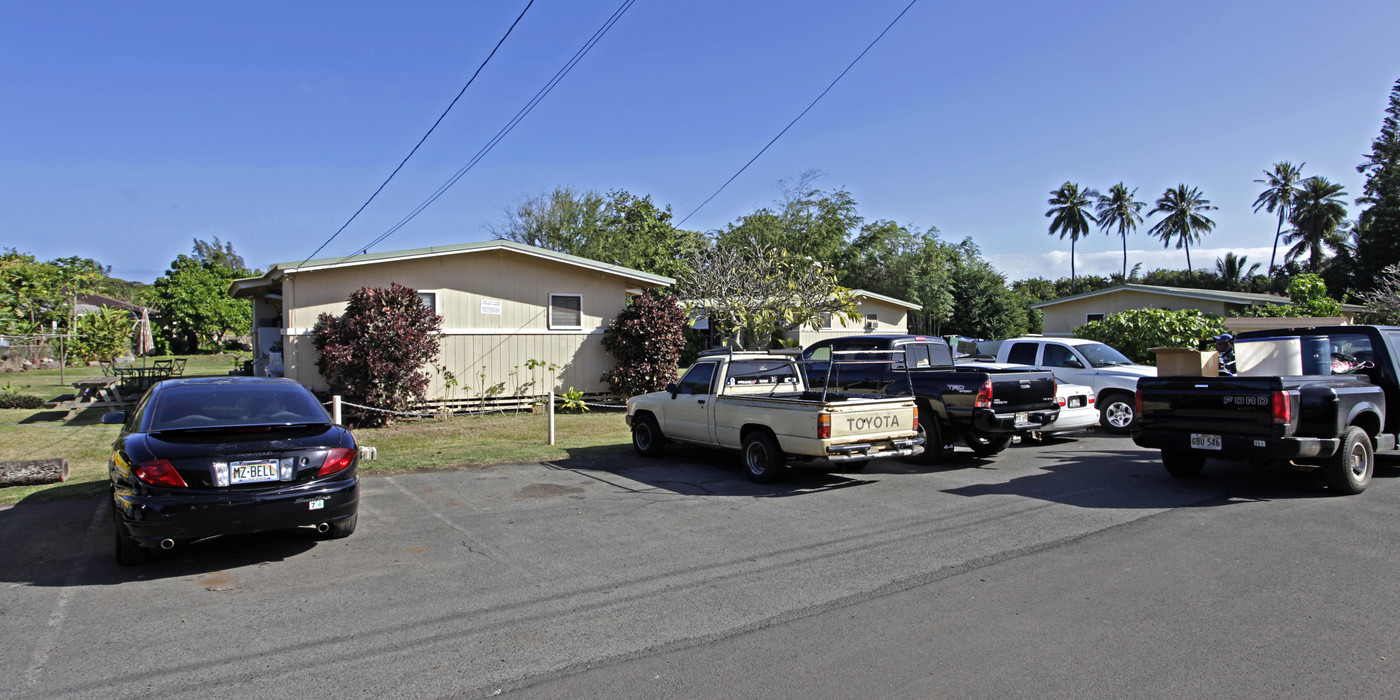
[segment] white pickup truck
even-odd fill
[[[741,450],[744,466],[752,480],[766,484],[779,478],[788,465],[834,465],[850,470],[862,469],[870,459],[913,456],[922,452],[922,439],[918,434],[917,406],[913,397],[879,397],[847,395],[807,390],[794,352],[718,352],[703,354],[676,384],[668,385],[665,391],[635,396],[628,401],[627,423],[631,426],[634,450],[643,456],[660,457],[668,440]]]

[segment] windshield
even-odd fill
[[[1131,360],[1118,351],[1102,343],[1090,343],[1075,346],[1077,350],[1085,357],[1092,367],[1099,368],[1134,364]]]
[[[304,388],[297,384],[251,383],[220,385],[191,385],[166,388],[158,394],[149,410],[153,413],[148,431],[227,426],[297,424],[324,424],[330,422],[327,413]]]

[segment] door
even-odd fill
[[[666,437],[712,443],[711,417],[714,400],[714,378],[718,362],[698,362],[688,370],[677,386],[677,391],[665,405],[665,426],[663,430]]]
[[[1093,378],[1094,370],[1071,346],[1054,343],[1046,343],[1043,350],[1040,367],[1052,372],[1061,383],[1094,386]]]

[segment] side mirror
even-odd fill
[[[674,399],[678,392],[678,388],[676,384],[672,383],[668,383],[663,389],[670,394]]]
[[[101,419],[101,424],[124,424],[126,421],[126,412],[110,412],[103,415]]]

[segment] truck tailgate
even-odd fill
[[[1138,391],[1142,401],[1137,426],[1144,431],[1165,430],[1214,434],[1251,435],[1263,437],[1280,435],[1284,426],[1274,421],[1275,401],[1288,399],[1287,394],[1280,394],[1285,387],[1279,377],[1260,376],[1248,377],[1223,377],[1145,378],[1139,380]]]
[[[1047,371],[987,370],[966,370],[958,368],[963,371],[986,373],[992,382],[992,409],[998,413],[1041,411],[1055,407],[1056,386],[1053,374]]]
[[[918,428],[914,401],[907,399],[886,400],[858,400],[829,404],[825,411],[830,414],[831,428],[830,439],[835,442],[854,440],[876,440],[907,436]]]

